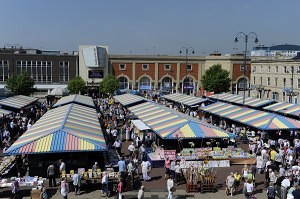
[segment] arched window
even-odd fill
[[[183,86],[183,93],[190,94],[191,94],[194,88],[193,82],[193,78],[189,77],[187,77],[184,79]]]
[[[119,88],[120,90],[124,89],[128,89],[128,81],[126,77],[120,77],[118,78],[119,82]]]
[[[166,89],[167,90],[171,89],[172,85],[172,79],[170,77],[166,77],[162,79],[162,89]]]
[[[240,80],[239,78],[238,85],[238,90],[244,90],[244,85],[246,90],[248,87],[248,83],[246,78],[241,78]]]
[[[151,83],[149,78],[147,77],[142,77],[140,80],[140,85],[139,89],[142,90],[150,90],[151,88]]]

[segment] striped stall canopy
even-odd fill
[[[15,96],[7,98],[0,100],[0,105],[16,109],[21,109],[39,100],[37,99],[39,98],[35,98],[22,95],[19,95]]]
[[[274,104],[273,104],[269,106],[264,107],[263,109],[268,110],[274,112],[276,112],[281,113],[298,117],[300,117],[300,105],[296,104],[294,104],[283,102],[279,102]]]
[[[243,96],[239,95],[232,94],[226,93],[222,93],[224,94],[217,94],[207,97],[209,98],[222,101],[225,102],[235,103],[236,104],[243,105]],[[273,100],[264,100],[256,98],[249,97],[245,97],[245,105],[251,107],[259,107],[270,104],[271,103],[276,102]]]
[[[190,122],[186,124],[179,129],[175,131],[175,132],[168,136],[168,138],[230,138],[233,136],[229,136],[229,134],[225,131],[219,128],[214,127],[210,125],[202,124],[204,123],[190,121]]]
[[[163,97],[166,99],[176,102],[181,103],[188,106],[191,106],[199,104],[207,100],[208,99],[199,98],[201,97],[196,97],[188,95],[186,95],[178,93],[173,93],[175,94],[164,95]]]
[[[181,127],[189,121],[189,120],[175,113],[169,109],[160,105],[154,103],[148,102],[146,102],[141,104],[130,107],[129,110],[153,130],[161,137],[163,138],[167,138],[169,134],[170,134]]]
[[[46,113],[9,148],[5,151],[4,155],[24,154],[47,153],[75,152],[94,151],[106,151],[107,147],[103,136],[95,109],[75,104],[70,104],[50,110]]]
[[[57,107],[68,104],[73,103],[79,104],[80,105],[87,106],[93,108],[95,108],[95,105],[92,98],[87,96],[81,95],[68,95],[70,96],[63,97],[56,102],[53,106],[54,108]]]
[[[4,109],[0,109],[0,118],[4,116],[8,115],[12,113],[12,111],[9,111]]]
[[[139,102],[146,101],[146,99],[140,96],[131,94],[121,94],[123,95],[118,95],[114,96],[114,99],[118,102],[124,106],[126,106]]]
[[[201,107],[202,110],[219,116],[221,117],[230,119],[256,128],[262,130],[267,130],[290,129],[300,129],[300,121],[292,119],[282,116],[275,114],[243,107],[242,107],[220,102],[215,103],[205,107]]]

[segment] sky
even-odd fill
[[[43,50],[59,50],[63,52],[78,51],[78,45],[104,45],[109,47],[109,54],[119,54],[126,55],[130,54],[157,55],[179,55],[180,48],[192,47],[195,51],[194,55],[201,56],[216,52],[224,54],[239,53],[245,51],[245,42],[244,37],[239,38],[239,42],[235,44],[234,39],[238,32],[250,33],[255,31],[259,41],[258,45],[272,46],[286,43],[300,45],[299,38],[300,0],[284,0],[208,0],[0,0],[0,48],[9,45],[19,45],[25,48],[35,48]],[[254,39],[249,34],[248,50],[255,46]]]

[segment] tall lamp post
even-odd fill
[[[290,97],[289,98],[289,103],[293,103],[293,96],[297,96],[299,94],[296,92],[294,92],[294,86],[293,88],[294,82],[294,73],[299,73],[300,71],[300,70],[295,69],[297,70],[295,70],[294,66],[290,66],[292,67],[290,68],[292,77],[291,80],[291,87],[289,88],[285,88],[285,92],[287,92]]]
[[[244,78],[243,91],[243,105],[245,104],[245,100],[246,84],[246,58],[247,48],[248,38],[255,38],[255,43],[259,43],[258,42],[257,34],[253,32],[251,32],[247,34],[246,34],[243,32],[238,32],[235,37],[235,42],[238,42],[238,38],[243,38],[244,36],[245,42],[245,46],[244,59],[244,63],[243,74]]]
[[[185,52],[186,63],[185,74],[186,72],[185,77],[185,81],[187,81],[188,67],[188,60],[187,56],[195,53],[194,48],[192,47],[181,47],[179,52],[180,54],[180,56],[183,52],[184,50]],[[188,93],[188,85],[186,84],[185,86],[184,81],[183,79],[183,88],[186,92],[187,95]]]

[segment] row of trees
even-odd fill
[[[214,65],[208,69],[202,77],[201,82],[204,89],[209,92],[213,91],[216,93],[226,92],[229,91],[230,83],[229,72],[223,69],[222,69],[221,65]],[[35,91],[34,85],[35,83],[33,79],[28,75],[28,73],[23,71],[20,74],[12,76],[7,80],[6,84],[6,88],[10,94],[17,95],[29,95]],[[119,83],[117,78],[112,75],[107,75],[100,84],[100,91],[105,94],[110,93],[114,93],[119,87]],[[80,77],[78,76],[69,81],[67,88],[71,93],[77,94],[83,91],[86,86],[86,82]]]

